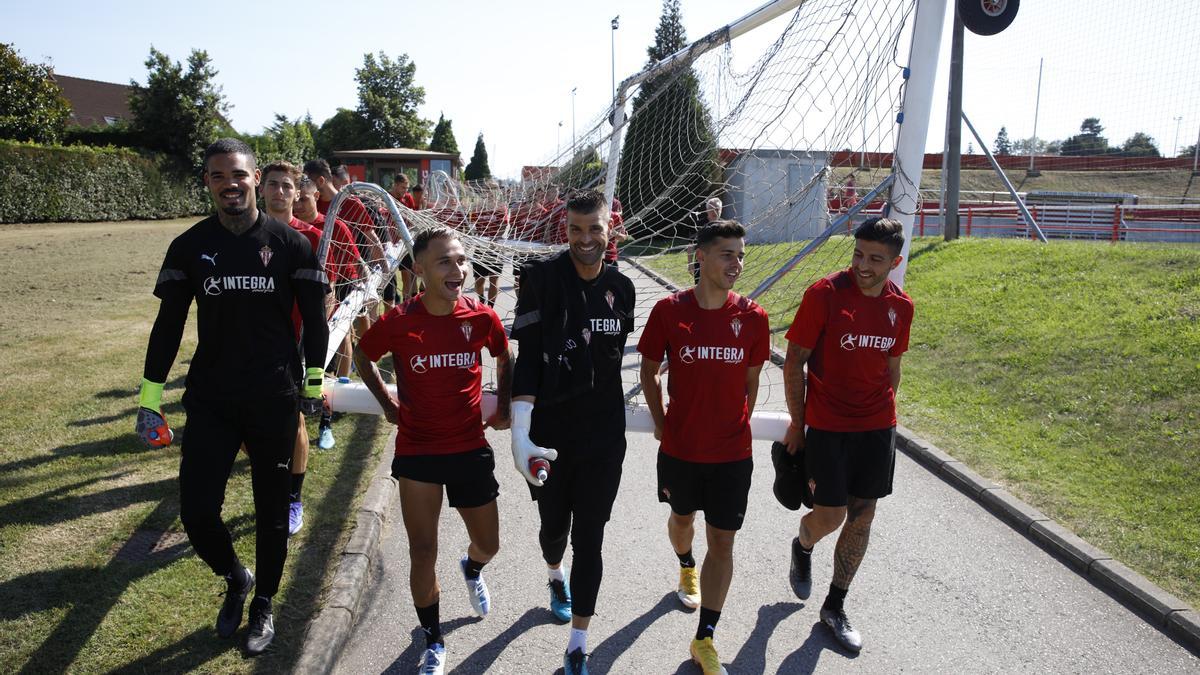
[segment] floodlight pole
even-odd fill
[[[943,26],[947,15],[947,0],[917,0],[908,63],[903,73],[906,80],[901,110],[897,117],[899,129],[892,170],[894,177],[885,213],[902,225],[905,238],[901,263],[888,275],[898,285],[903,286],[912,235],[914,216],[921,205],[920,186],[923,165],[925,141],[927,136]]]
[[[964,25],[961,17],[955,8],[953,18],[948,100],[946,119],[946,150],[944,155],[943,168],[945,191],[943,197],[943,236],[945,241],[957,240],[959,233],[960,178],[961,174],[961,131]]]
[[[619,14],[611,20],[611,29],[610,33],[612,68],[611,67],[612,92],[613,100],[616,100],[615,66],[615,34],[619,27]]]
[[[1173,121],[1176,121],[1176,130],[1173,144],[1172,157],[1176,156],[1178,147],[1178,141],[1180,126],[1182,120],[1182,116],[1175,116]]]
[[[577,87],[574,87],[571,91],[571,100],[572,122],[572,145],[571,149],[573,157],[575,152],[576,140],[575,108],[575,100]]]
[[[1033,127],[1033,136],[1031,140],[1029,151],[1030,155],[1029,160],[1029,168],[1027,172],[1027,176],[1032,177],[1040,176],[1040,172],[1036,170],[1034,165],[1037,141],[1037,130],[1040,107],[1040,93],[1042,80],[1043,58],[1039,58],[1039,72],[1037,90],[1035,101],[1035,111]]]
[[[1200,164],[1200,133],[1198,133],[1197,142],[1194,147],[1194,154],[1192,176],[1200,175],[1198,171],[1198,164]]]

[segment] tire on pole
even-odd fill
[[[957,10],[964,24],[965,28],[978,35],[988,36],[996,34],[1006,29],[1014,20],[1020,5],[1019,0],[957,0]]]

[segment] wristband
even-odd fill
[[[324,370],[319,367],[309,367],[306,372],[305,384],[303,388],[303,398],[321,398],[322,392],[324,377]]]
[[[531,427],[531,417],[534,406],[533,403],[526,401],[512,401],[510,405],[510,411],[511,419],[510,428],[513,432],[524,431],[527,435]]]
[[[155,383],[143,378],[139,394],[139,406],[161,413],[161,399],[165,383]]]

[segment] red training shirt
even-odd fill
[[[309,242],[314,252],[317,250],[323,232],[293,216],[288,224],[293,229],[302,234]],[[302,318],[299,312],[298,306],[294,301],[292,309],[292,317],[295,334],[299,340],[301,330]]]
[[[824,431],[847,432],[885,429],[896,425],[895,399],[887,364],[888,358],[901,356],[907,350],[914,307],[911,299],[889,279],[879,297],[865,296],[858,287],[850,269],[822,278],[807,289],[786,337],[791,343],[814,351],[809,359],[805,407],[805,424]]]
[[[355,262],[361,257],[352,235],[347,225],[339,219],[335,219],[326,261],[326,269],[332,283],[337,284],[358,279],[358,272]],[[319,212],[311,225],[323,231],[326,222],[324,214]]]
[[[647,359],[661,363],[665,354],[669,365],[668,386],[669,402],[661,446],[662,452],[675,458],[698,463],[713,463],[743,460],[750,457],[752,441],[746,395],[746,376],[749,369],[760,366],[770,355],[769,321],[766,312],[753,301],[731,292],[720,309],[706,310],[699,306],[693,290],[685,290],[660,300],[653,308],[638,344],[638,351]]]
[[[481,409],[481,375],[480,352],[485,346],[493,357],[507,350],[507,338],[497,314],[489,307],[469,298],[460,297],[451,315],[435,316],[427,313],[421,294],[386,313],[368,329],[357,345],[374,362],[389,352],[394,355],[398,388],[402,395],[395,451],[396,455],[443,455],[469,451],[486,446]]]

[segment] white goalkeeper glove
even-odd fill
[[[558,455],[557,450],[543,448],[533,443],[528,436],[531,425],[531,417],[534,405],[527,401],[513,401],[511,405],[511,447],[515,466],[519,473],[531,484],[540,487],[544,483],[531,472],[530,461],[536,458],[543,458],[549,461],[556,460]]]

